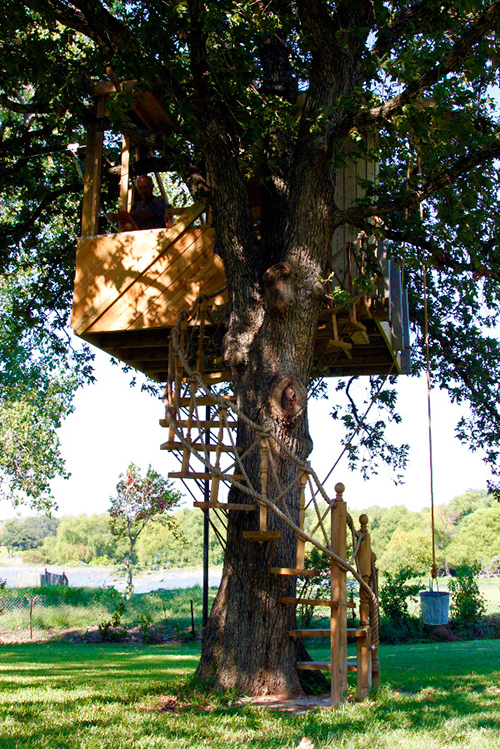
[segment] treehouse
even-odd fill
[[[167,381],[169,335],[181,312],[186,312],[200,295],[206,296],[202,314],[190,324],[189,334],[197,340],[198,361],[206,383],[231,379],[220,356],[227,296],[223,263],[216,251],[216,239],[209,214],[200,203],[176,209],[175,221],[168,228],[131,230],[102,234],[99,214],[105,133],[90,129],[87,136],[82,214],[82,235],[78,242],[72,318],[71,324],[76,335],[159,382]],[[331,272],[327,284],[331,292],[329,304],[320,320],[315,341],[313,375],[324,376],[400,373],[409,372],[408,314],[406,298],[402,290],[399,271],[387,257],[387,246],[348,227],[342,227],[335,235],[331,255]],[[100,83],[94,90],[97,116],[102,117],[110,100],[121,89],[131,98],[131,121],[151,131],[167,132],[176,126],[152,93],[142,91],[134,81],[115,81]],[[132,176],[154,171],[155,158],[132,136],[123,136],[119,173],[119,207],[122,212],[130,211],[134,201]],[[376,180],[376,162],[347,155],[337,171],[337,200],[340,208],[347,208],[366,195],[366,186]],[[254,219],[260,216],[260,190],[253,184],[249,192]],[[378,259],[378,272],[371,278],[367,259],[374,248]],[[156,174],[158,188],[165,198],[161,176]]]

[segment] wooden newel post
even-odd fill
[[[346,573],[335,561],[331,560],[331,653],[331,699],[332,707],[340,705],[347,689],[347,606]],[[346,535],[347,513],[346,504],[343,500],[344,485],[339,483],[335,485],[336,499],[331,510],[331,549],[339,557],[346,560]]]
[[[357,699],[362,700],[368,697],[372,687],[372,641],[370,623],[370,613],[372,606],[371,597],[367,591],[360,587],[360,627],[366,627],[366,635],[357,638]],[[358,553],[358,569],[363,580],[369,587],[371,577],[372,561],[371,542],[367,527],[368,521],[368,515],[363,514],[359,517],[362,540]]]
[[[266,438],[261,438],[261,493],[262,497],[267,498],[268,461],[268,451],[269,445]],[[264,504],[260,504],[259,509],[259,531],[263,532],[267,532],[267,508]]]
[[[378,655],[378,645],[374,646],[372,644],[372,688],[377,691],[380,687],[380,665]],[[378,570],[376,566],[376,554],[372,552],[372,568],[371,587],[378,601]],[[380,627],[378,615],[376,618],[373,605],[371,605],[370,612],[370,623],[372,634],[376,631],[378,636]]]

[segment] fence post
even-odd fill
[[[331,699],[332,707],[340,705],[342,701],[347,688],[347,606],[346,573],[335,561],[331,560],[331,620],[330,624],[331,636]],[[341,482],[335,485],[336,499],[331,509],[331,549],[339,557],[346,560],[346,529],[347,513],[346,504],[343,499],[344,486]]]
[[[360,587],[360,604],[359,608],[360,622],[360,627],[366,627],[366,635],[357,638],[357,699],[362,700],[367,698],[371,690],[372,684],[372,641],[370,623],[370,611],[372,607],[371,598],[367,591]],[[369,586],[371,577],[372,561],[371,542],[367,527],[368,515],[363,514],[359,517],[362,539],[358,554],[358,566],[359,572],[365,583]]]

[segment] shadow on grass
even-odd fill
[[[137,648],[114,644],[94,646],[57,644],[4,646],[0,675],[2,714],[0,721],[0,747],[26,749],[41,745],[56,749],[125,749],[129,747],[181,749],[253,747],[278,749],[297,747],[304,735],[311,739],[315,749],[375,747],[383,748],[464,747],[498,749],[500,718],[500,643],[495,641],[380,647],[383,686],[378,696],[361,704],[348,704],[338,711],[313,710],[304,715],[278,713],[249,706],[239,707],[233,696],[215,697],[198,690],[181,688],[195,670],[200,645],[162,645]],[[155,709],[161,694],[177,695],[181,708],[168,712]],[[315,648],[314,656],[321,656],[321,648]]]

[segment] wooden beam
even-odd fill
[[[131,201],[132,191],[129,187],[130,155],[130,136],[123,136],[122,146],[121,161],[120,190],[120,195],[119,206],[120,210],[129,212],[131,207]]]
[[[319,575],[321,571],[314,569],[292,568],[273,567],[269,567],[269,574],[289,576],[308,577],[315,577]]]
[[[250,542],[256,542],[261,543],[265,542],[278,540],[283,537],[283,533],[278,531],[247,531],[242,534],[244,538]]]
[[[98,219],[100,196],[104,132],[95,130],[87,130],[85,165],[82,210],[82,236],[95,236],[98,232]],[[104,96],[98,96],[96,103],[96,117],[101,119],[104,115]]]

